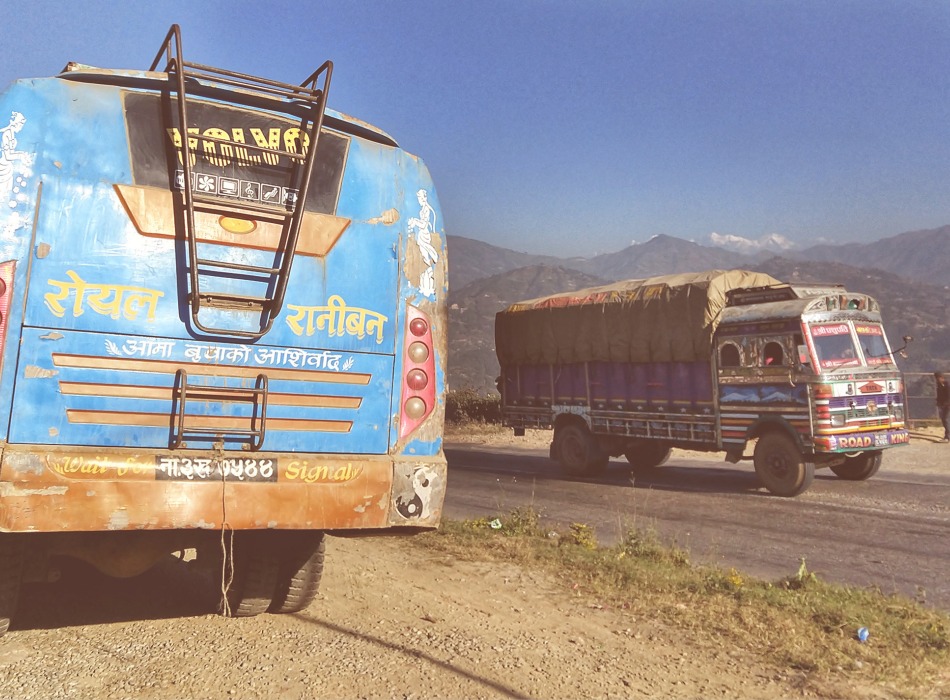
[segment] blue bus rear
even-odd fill
[[[0,97],[3,149],[0,159],[0,358],[0,426],[4,438],[0,476],[0,553],[10,564],[34,551],[78,556],[120,576],[138,572],[169,551],[203,546],[226,533],[241,554],[231,561],[240,589],[242,566],[280,570],[261,594],[237,590],[223,608],[245,614],[283,607],[279,590],[300,575],[298,560],[322,561],[323,533],[411,532],[438,526],[447,475],[442,440],[447,281],[444,236],[437,195],[425,165],[376,128],[325,107],[333,64],[326,63],[298,87],[183,61],[178,27],[172,28],[150,71],[103,70],[72,64],[58,77],[17,81]],[[120,535],[133,555],[101,555],[101,537]]]

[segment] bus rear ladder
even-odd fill
[[[265,374],[258,374],[253,388],[242,388],[189,383],[187,371],[179,369],[176,373],[173,395],[173,430],[169,445],[170,449],[186,448],[185,438],[228,440],[243,441],[249,450],[256,451],[262,447],[265,438],[267,417],[268,379]],[[189,400],[207,404],[211,402],[235,405],[248,404],[251,410],[250,415],[231,419],[237,424],[219,428],[201,424],[202,416],[187,414],[187,405]],[[238,425],[246,421],[247,427]],[[185,423],[191,418],[191,426]]]
[[[170,88],[177,96],[177,114],[181,135],[183,182],[183,236],[187,244],[187,267],[189,278],[188,300],[194,327],[209,335],[257,339],[268,332],[282,307],[298,240],[325,110],[333,63],[326,61],[299,86],[183,61],[180,32],[178,24],[172,26],[150,69],[155,71],[164,57]],[[302,144],[304,133],[310,138],[307,155],[243,142],[240,147],[273,158],[287,157],[292,164],[287,183],[288,190],[297,192],[296,197],[277,206],[241,202],[194,192],[192,188],[192,149],[188,132],[188,94],[186,88],[190,84],[194,90],[216,93],[227,90],[226,98],[231,101],[264,106],[269,111],[299,119]],[[261,266],[199,257],[195,223],[195,210],[224,216],[247,217],[252,216],[281,225],[281,235],[272,266]],[[209,326],[198,320],[199,313],[203,307],[260,312],[260,326],[258,330]],[[260,284],[265,289],[261,296],[201,290],[202,276],[219,278],[231,276]],[[231,141],[203,135],[202,140],[213,144],[233,145]]]

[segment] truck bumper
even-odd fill
[[[859,432],[830,435],[815,435],[814,442],[816,452],[831,453],[842,453],[866,450],[877,450],[909,443],[909,432],[905,429],[889,429],[871,432]]]

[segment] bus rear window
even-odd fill
[[[258,151],[241,146],[245,143],[298,153],[304,152],[309,145],[298,124],[268,113],[197,100],[192,100],[188,106],[190,146],[192,150],[193,190],[202,194],[228,198],[252,204],[291,205],[296,202],[296,192],[286,189],[291,160],[285,156],[263,155]],[[177,116],[158,94],[129,92],[124,97],[134,184],[164,188],[182,188],[182,134],[176,125],[166,128],[166,117],[177,121]],[[324,129],[321,134],[306,204],[306,210],[320,213],[335,214],[349,142],[349,137]],[[202,134],[229,141],[222,144],[203,139]]]

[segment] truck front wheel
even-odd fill
[[[838,477],[844,480],[859,481],[868,479],[875,475],[881,466],[883,456],[881,451],[868,451],[845,457],[845,463],[836,464],[830,467],[831,471]]]
[[[772,493],[779,496],[790,497],[796,496],[808,489],[814,479],[814,463],[805,460],[794,441],[788,436],[780,432],[772,431],[761,436],[756,445],[753,458],[755,470],[763,485]]]
[[[575,422],[559,426],[556,430],[555,437],[555,452],[560,463],[567,473],[576,476],[592,476],[604,473],[609,462],[609,456],[599,445],[596,439],[585,426]]]

